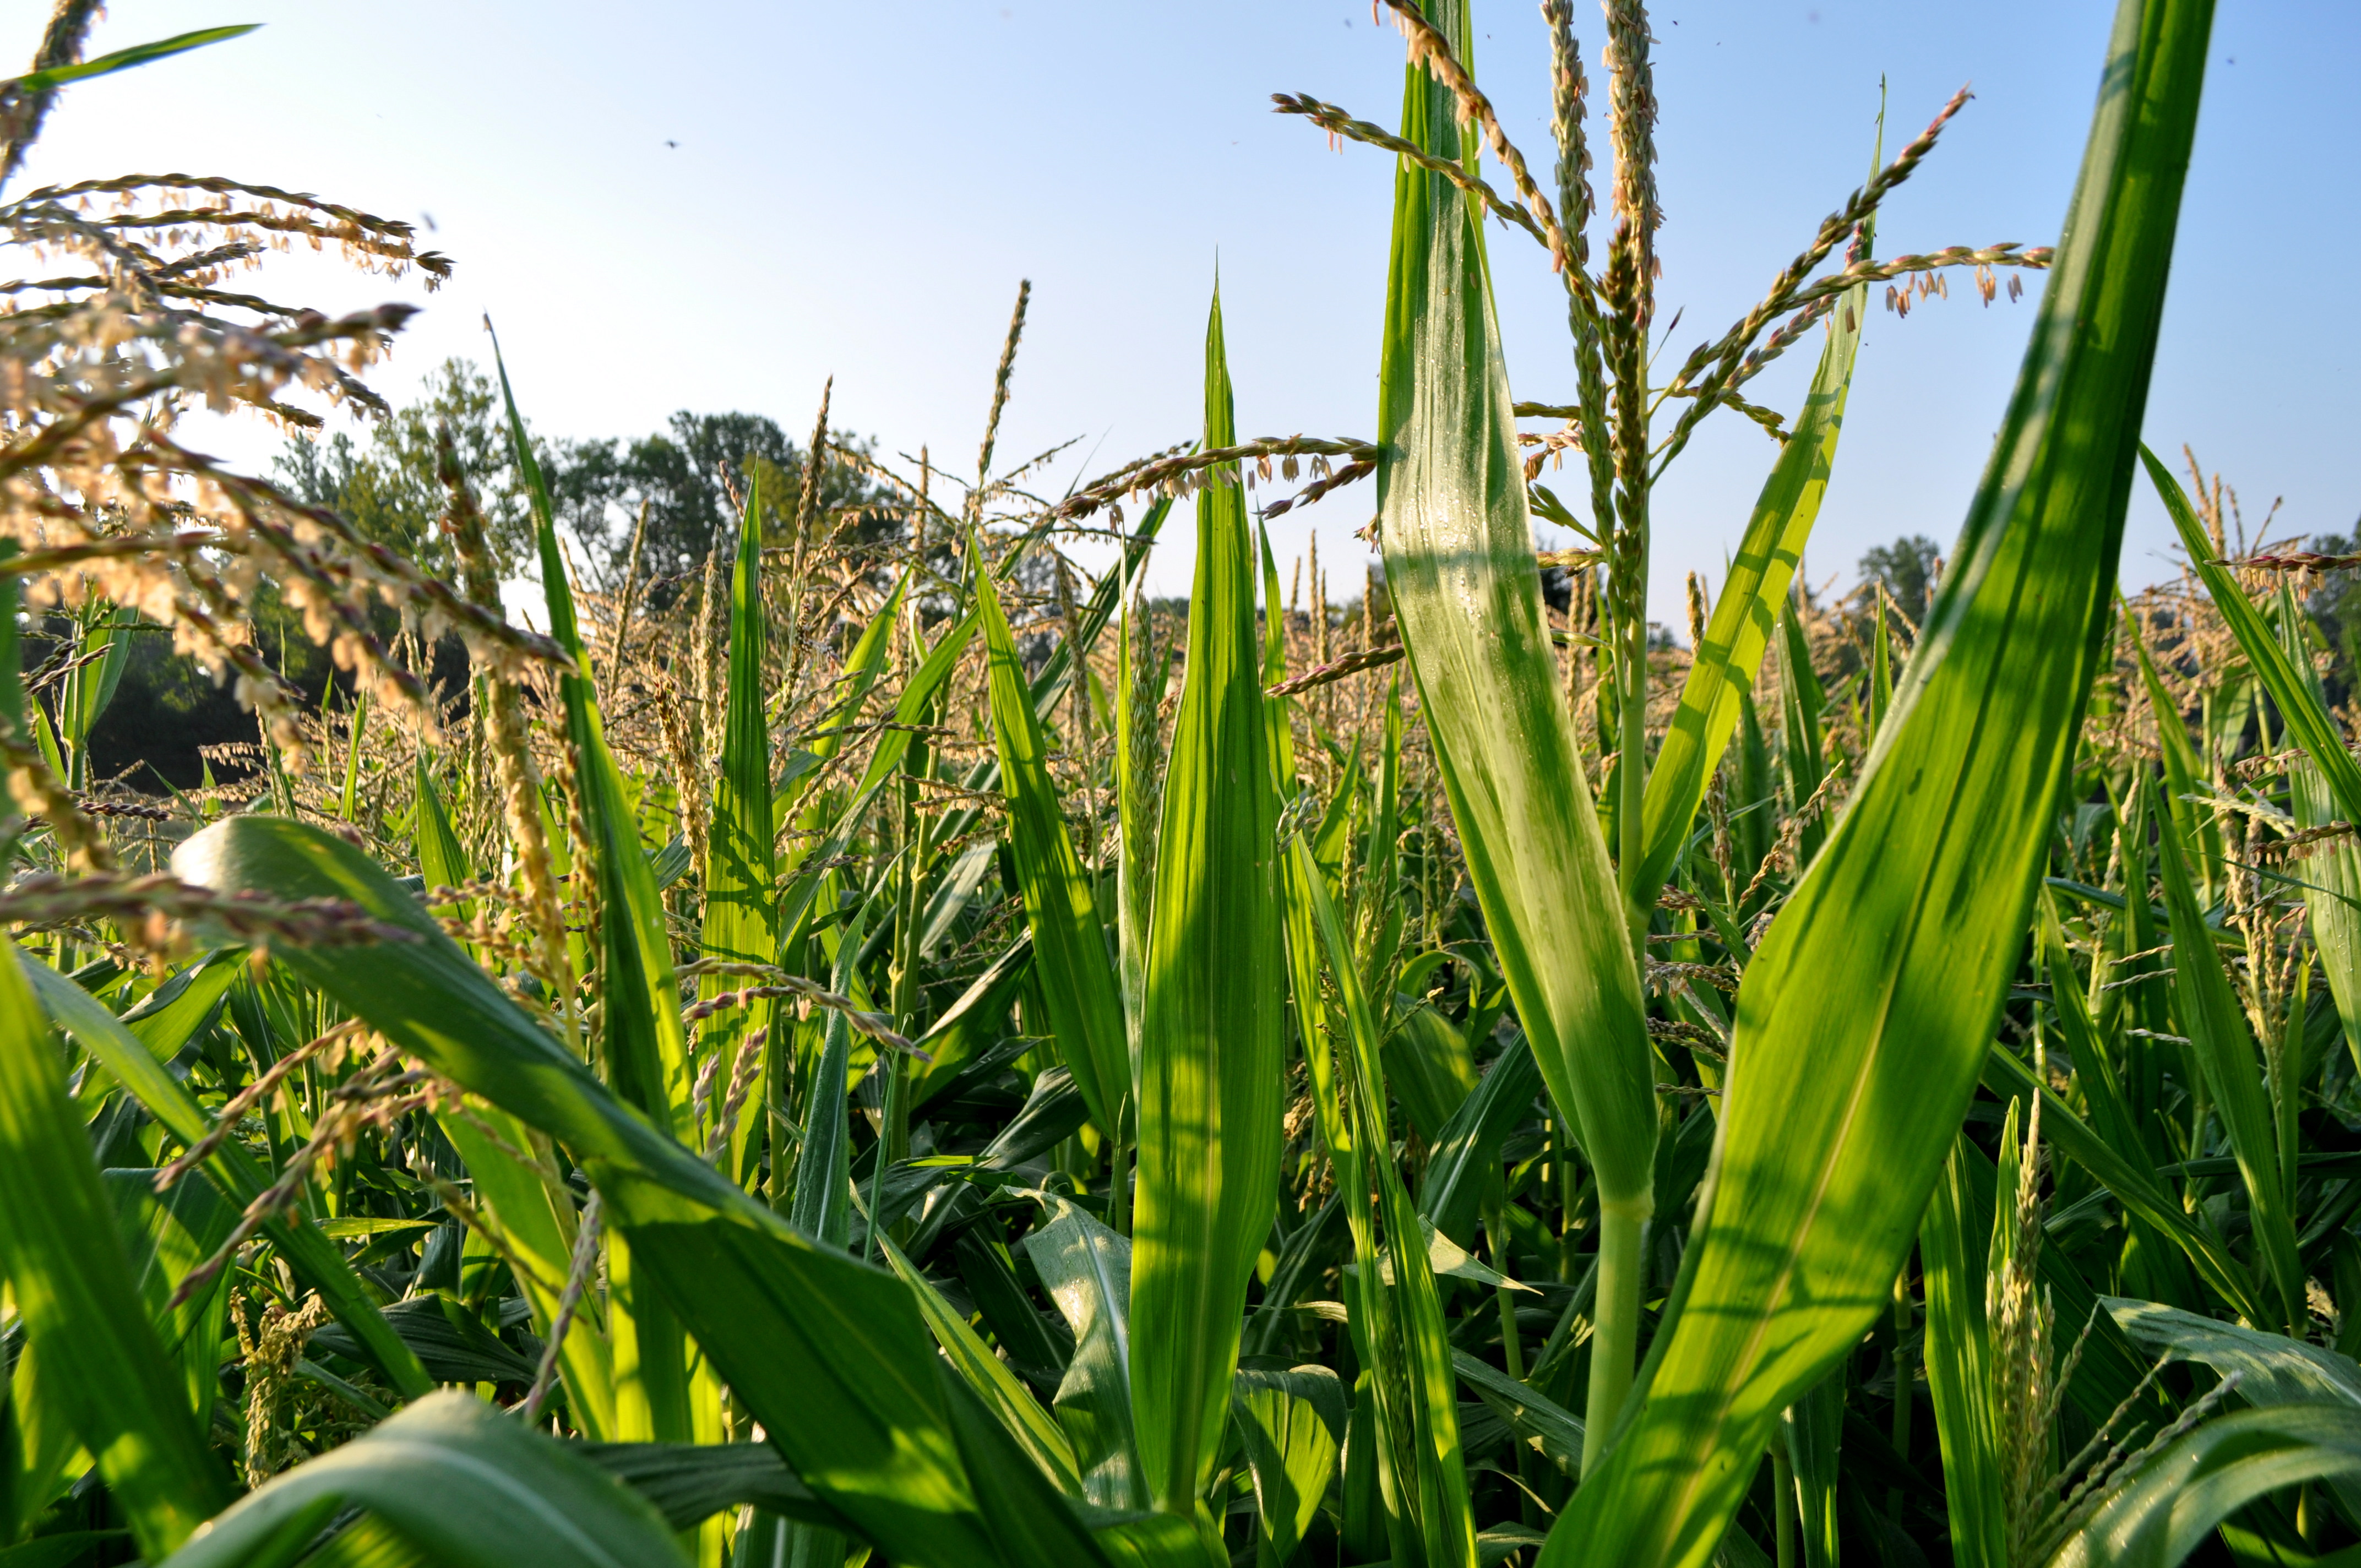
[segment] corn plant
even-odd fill
[[[576,556],[529,424],[533,367],[499,366],[510,458],[530,498],[542,632],[510,623],[478,485],[454,438],[439,453],[452,584],[341,516],[190,450],[173,432],[192,399],[316,425],[326,403],[382,411],[363,378],[407,308],[324,317],[221,286],[292,233],[389,276],[449,271],[403,225],[272,188],[179,175],[48,187],[0,204],[27,275],[0,317],[0,740],[16,813],[0,825],[0,1329],[6,1345],[0,1562],[35,1563],[1327,1564],[2081,1563],[2340,1560],[2361,1541],[2361,849],[2340,619],[2356,558],[2257,532],[2191,455],[2189,487],[2138,441],[2211,27],[2204,0],[2122,0],[2059,242],[1877,254],[1880,204],[1926,161],[1964,94],[1838,207],[1746,315],[1659,380],[1653,86],[1644,6],[1608,0],[1601,125],[1566,0],[1548,0],[1556,176],[1545,192],[1476,82],[1469,5],[1386,0],[1409,46],[1398,129],[1297,94],[1278,106],[1396,159],[1395,212],[1373,437],[1238,437],[1219,294],[1207,315],[1201,429],[1059,497],[997,442],[1032,294],[1020,288],[973,468],[874,457],[836,435],[828,392],[797,464],[735,466],[736,528],[686,580]],[[1957,268],[2045,273],[2019,384],[1928,604],[1798,582],[1879,284],[1897,319]],[[1692,573],[1687,646],[1650,636],[1651,488],[1717,411],[1764,427],[1769,473],[1716,598]],[[164,630],[256,711],[256,741],[211,751],[201,785],[147,794],[91,762],[131,641]],[[1520,402],[1491,299],[1493,224],[1564,282],[1572,398]],[[1372,479],[1383,580],[1339,606],[1312,550],[1287,591],[1264,521]],[[0,85],[3,181],[71,82],[226,38],[223,28],[83,62],[90,7],[66,0],[27,74]],[[2125,508],[2144,481],[2175,521],[2184,573],[2127,599],[2116,588]],[[260,625],[301,626],[340,672],[315,695],[269,659]],[[1818,324],[1819,360],[1792,415],[1743,394]],[[1186,606],[1145,594],[1158,541],[1194,525]],[[1582,542],[1538,554],[1536,515]]]

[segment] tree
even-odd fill
[[[664,603],[682,581],[699,571],[708,551],[733,530],[742,498],[759,473],[764,539],[776,543],[789,541],[799,504],[805,455],[770,417],[737,411],[705,415],[681,410],[670,418],[666,431],[626,443],[611,438],[559,443],[549,464],[552,488],[561,519],[594,555],[603,555],[606,576],[616,584],[628,565],[631,541],[642,508],[647,517],[640,573],[654,602]],[[827,466],[820,499],[824,513],[884,499],[852,466],[834,462]],[[831,432],[830,446],[867,454],[869,444],[842,432]]]
[[[533,545],[530,510],[512,456],[496,388],[472,361],[456,357],[445,361],[429,379],[421,399],[376,422],[364,445],[348,433],[292,439],[275,463],[280,482],[306,502],[339,511],[365,535],[447,578],[456,574],[450,543],[437,525],[447,502],[437,471],[437,431],[448,428],[459,460],[484,511],[489,537],[503,575],[513,574],[528,558]]]
[[[620,587],[641,510],[648,515],[640,576],[656,604],[667,603],[681,581],[697,574],[714,542],[733,531],[741,497],[759,470],[766,541],[788,541],[798,510],[803,452],[766,416],[739,411],[708,414],[681,411],[670,417],[666,430],[642,438],[533,441],[560,524],[587,552],[583,565],[603,587]],[[278,479],[302,500],[338,511],[364,534],[445,577],[456,576],[456,560],[438,524],[447,500],[437,470],[437,431],[445,427],[487,518],[488,533],[503,576],[538,576],[530,507],[513,461],[497,388],[471,360],[453,357],[430,378],[420,400],[379,421],[363,441],[347,433],[293,438],[276,461]],[[854,466],[831,463],[820,497],[825,512],[885,499]],[[830,445],[867,455],[870,443],[837,431]],[[882,521],[859,526],[856,537],[871,538],[886,526]]]
[[[1940,548],[1936,542],[1921,534],[1900,537],[1893,544],[1871,548],[1860,560],[1859,569],[1862,578],[1881,581],[1897,606],[1915,626],[1923,623],[1928,595],[1940,558]]]

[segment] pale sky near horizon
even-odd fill
[[[299,0],[116,0],[93,52],[226,21],[265,22],[252,36],[68,91],[16,192],[37,182],[171,169],[274,183],[421,223],[459,268],[444,291],[302,268],[277,292],[334,311],[405,298],[428,307],[377,384],[398,401],[446,355],[488,358],[479,316],[497,321],[527,417],[548,435],[641,435],[678,408],[768,413],[800,442],[830,373],[836,425],[970,468],[1016,280],[1033,280],[1033,307],[1000,448],[1005,461],[1080,437],[1049,487],[1196,433],[1205,310],[1218,264],[1241,433],[1367,435],[1374,427],[1391,160],[1268,110],[1273,91],[1304,92],[1390,125],[1400,102],[1402,43],[1357,0],[1148,6],[1126,0],[552,5],[544,0],[416,0],[400,6]],[[1735,319],[1867,170],[1881,74],[1890,85],[1889,156],[1964,82],[1977,95],[1881,222],[1882,252],[2054,238],[2081,156],[2112,10],[2110,1],[1668,0],[1654,8],[1664,230],[1659,320],[1683,310],[1670,360]],[[2146,429],[2160,451],[2189,442],[2243,494],[2250,520],[2285,496],[2275,534],[2351,530],[2361,509],[2361,445],[2349,435],[2361,303],[2331,276],[2351,254],[2361,167],[2361,6],[2332,0],[2222,5]],[[2032,302],[1981,308],[1965,275],[1905,320],[1872,310],[1829,493],[1806,560],[1813,579],[1849,581],[1863,550],[1907,532],[1950,544],[1982,466],[2033,317]],[[1684,569],[1718,580],[1774,451],[1759,430],[1718,415],[1660,489],[1653,613],[1678,628]],[[1561,295],[1538,247],[1495,225],[1489,238],[1512,385],[1521,399],[1572,400]],[[1548,168],[1546,38],[1529,0],[1477,0],[1477,73],[1535,167]],[[1366,485],[1275,522],[1282,574],[1316,527],[1339,598],[1355,590]],[[2143,487],[2124,551],[2127,584],[2167,573],[2168,524]],[[1754,383],[1751,396],[1792,412],[1814,356],[1808,345]],[[28,54],[47,5],[18,0],[0,56]],[[1157,590],[1186,591],[1186,530],[1159,554]],[[1599,15],[1585,0],[1576,18],[1600,104]],[[267,461],[276,437],[248,429],[215,444],[246,462]]]

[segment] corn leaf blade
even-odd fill
[[[60,1061],[45,1017],[17,965],[0,962],[0,1265],[41,1366],[44,1397],[60,1399],[146,1555],[159,1559],[177,1547],[227,1499],[225,1477],[205,1443],[137,1288],[86,1138],[68,1096]]]
[[[1211,1470],[1224,1425],[1248,1274],[1267,1234],[1276,1200],[1282,1049],[1279,998],[1283,994],[1273,835],[1278,812],[1268,754],[1253,544],[1235,467],[1213,470],[1197,499],[1198,546],[1185,676],[1163,797],[1138,1093],[1138,1177],[1133,1238],[1131,1390],[1141,1461],[1156,1508],[1189,1514]],[[1217,292],[1206,335],[1206,444],[1231,444],[1235,427]]]
[[[1646,783],[1642,816],[1643,858],[1623,873],[1634,906],[1651,907],[1677,861],[1707,788],[1739,723],[1741,691],[1752,687],[1766,652],[1778,606],[1784,603],[1827,489],[1867,309],[1867,287],[1849,292],[1840,302],[1801,411],[1755,504],[1682,689],[1679,704]],[[1872,666],[1882,676],[1884,667],[1882,600],[1878,608],[1881,634]]]
[[[1738,1001],[1732,1062],[1707,1196],[1683,1266],[1671,1332],[1659,1334],[1642,1375],[1646,1396],[1553,1532],[1543,1563],[1700,1563],[1712,1554],[1779,1410],[1814,1384],[1879,1314],[1980,1071],[2039,883],[2057,792],[2070,768],[2081,709],[2105,643],[2121,533],[2212,17],[2204,0],[2127,0],[2118,12],[2084,168],[2014,400],[1919,646],[1842,821],[1751,962]]]

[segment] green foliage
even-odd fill
[[[1892,544],[1871,547],[1861,558],[1857,569],[1864,581],[1873,580],[1882,587],[1902,614],[1916,624],[1924,621],[1941,556],[1941,545],[1925,535],[1899,536]]]
[[[514,462],[495,383],[470,359],[447,359],[425,380],[418,399],[373,422],[363,443],[346,432],[291,439],[276,460],[277,471],[291,492],[309,504],[335,510],[368,539],[409,556],[442,576],[457,576],[450,535],[437,524],[449,503],[437,472],[437,433],[446,432],[485,512],[489,537],[502,572],[515,572],[532,554],[533,524],[525,486]]]
[[[95,558],[36,562],[50,612],[1,646],[0,737],[23,813],[2,830],[14,948],[0,967],[0,1564],[429,1563],[1356,1565],[2178,1563],[2217,1536],[2235,1560],[2323,1563],[2361,1549],[2361,1024],[2354,909],[2361,780],[2343,724],[2340,613],[2234,553],[2219,485],[2148,467],[2194,573],[2124,601],[2116,560],[2211,22],[2204,0],[2123,0],[2061,248],[1973,252],[1969,265],[2052,267],[2016,393],[1938,586],[1923,538],[1865,560],[1887,593],[1828,606],[1796,584],[1878,278],[1921,279],[1949,253],[1871,260],[1871,225],[1934,132],[1872,176],[1747,320],[1676,367],[1656,360],[1646,13],[1609,5],[1611,212],[1595,212],[1572,8],[1551,0],[1559,178],[1545,198],[1473,85],[1466,5],[1398,13],[1412,42],[1400,137],[1304,98],[1280,104],[1398,159],[1376,440],[1238,440],[1219,293],[1208,320],[1198,442],[1048,501],[992,459],[1030,291],[1020,295],[972,482],[829,439],[808,454],[754,415],[682,416],[644,442],[533,443],[510,394],[458,363],[371,436],[291,451],[279,488],[223,475],[248,525],[203,544],[128,531]],[[148,806],[103,782],[107,725],[143,722],[198,611],[233,616],[326,697],[272,707],[252,777]],[[1649,490],[1701,419],[1736,404],[1784,442],[1694,649],[1648,629]],[[1307,615],[1246,503],[1267,486],[1373,478],[1386,583],[1339,618],[1316,569]],[[1516,403],[1493,312],[1488,214],[1542,242],[1567,291],[1576,403]],[[0,507],[118,481],[38,398],[0,425]],[[1592,480],[1587,519],[1532,481],[1523,419],[1561,421]],[[1819,364],[1792,417],[1739,395],[1754,370],[1826,318]],[[1184,499],[1196,539],[1189,600],[1145,598],[1147,553]],[[499,581],[533,555],[549,636],[505,626]],[[432,621],[473,652],[445,665],[397,630]],[[333,208],[382,256],[409,255],[395,226]],[[204,332],[151,341],[203,385]],[[407,677],[445,680],[434,725],[404,700]],[[1537,560],[1536,511],[1586,543]],[[176,474],[128,411],[105,429]]]

